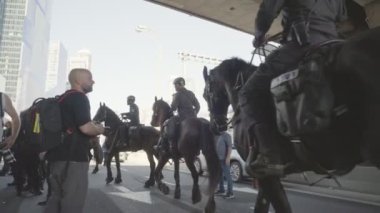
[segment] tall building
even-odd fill
[[[86,49],[82,49],[77,52],[75,56],[70,57],[69,62],[69,71],[75,68],[85,68],[91,70],[92,56],[90,51]]]
[[[0,92],[1,92],[5,91],[5,82],[6,80],[4,76],[0,74]]]
[[[1,34],[0,39],[0,73],[6,78],[5,91],[16,103],[16,108],[23,109],[29,106],[36,98],[44,95],[47,66],[50,27],[51,7],[52,1],[46,0],[1,0],[1,6],[0,11],[2,11],[0,22],[0,30]]]
[[[67,51],[63,45],[60,41],[51,41],[49,47],[48,67],[47,70],[45,90],[48,96],[59,94],[64,92],[66,88],[67,76],[67,66],[68,60]]]

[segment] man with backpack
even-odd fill
[[[86,94],[92,91],[92,87],[94,83],[91,72],[86,69],[78,68],[71,70],[69,77],[69,81],[72,88],[63,94],[59,100],[63,130],[63,139],[61,143],[47,152],[47,156],[50,166],[50,174],[49,178],[51,187],[51,196],[48,201],[45,211],[47,213],[76,213],[83,212],[83,209],[88,187],[88,173],[89,165],[88,146],[90,138],[104,133],[104,127],[91,121],[89,101]]]
[[[244,122],[247,122],[246,128],[253,130],[259,149],[259,154],[256,161],[249,163],[249,167],[257,174],[259,173],[265,176],[278,175],[282,175],[284,168],[280,154],[280,145],[283,138],[277,129],[275,111],[273,102],[270,91],[270,85],[272,80],[278,76],[295,68],[303,57],[310,46],[318,44],[325,41],[338,38],[336,26],[336,22],[343,21],[346,17],[346,9],[344,0],[266,0],[261,3],[256,19],[255,37],[252,45],[256,48],[262,46],[265,42],[265,36],[275,18],[279,15],[281,11],[283,16],[282,21],[283,28],[282,37],[282,46],[269,55],[264,63],[250,77],[239,93],[239,105],[241,110],[244,115]]]

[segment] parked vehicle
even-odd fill
[[[237,151],[235,147],[233,145],[232,149],[230,163],[230,169],[231,177],[234,182],[237,182],[242,180],[246,177],[248,177],[248,175],[245,169],[245,162],[240,156]],[[197,170],[200,175],[203,175],[204,172],[207,171],[207,164],[204,156],[202,153],[195,159],[194,164]]]

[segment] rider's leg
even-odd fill
[[[266,62],[259,67],[257,71],[249,78],[247,82],[241,90],[239,94],[239,105],[245,119],[249,119],[253,121],[255,135],[260,154],[255,162],[251,163],[252,170],[260,169],[260,172],[270,175],[280,174],[283,169],[281,162],[279,147],[279,140],[281,140],[281,136],[276,125],[275,110],[270,90],[270,84],[272,79],[288,71],[295,66],[304,54],[304,48],[301,47],[294,43],[289,43],[280,48],[267,57]]]

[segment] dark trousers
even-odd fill
[[[270,91],[270,86],[272,79],[273,79],[284,73],[292,70],[296,68],[299,62],[305,54],[306,48],[300,46],[294,42],[289,42],[276,50],[266,58],[265,63],[261,64],[257,70],[252,74],[244,86],[240,91],[239,96],[239,104],[245,119],[250,119],[255,127],[255,134],[259,147],[260,152],[267,154],[273,151],[277,146],[278,141],[277,140],[280,136],[276,126],[276,118],[274,105]]]

